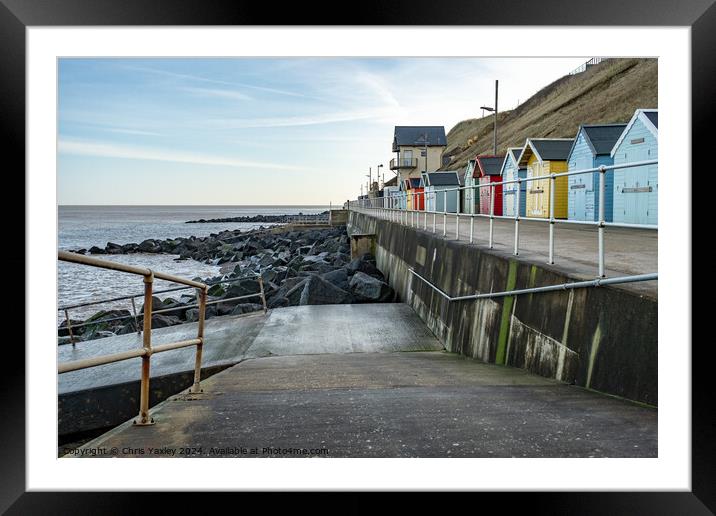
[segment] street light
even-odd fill
[[[379,169],[383,167],[383,164],[379,164],[377,167],[377,176],[376,181],[380,183],[380,171]]]
[[[498,80],[495,80],[495,104],[494,108],[485,106],[481,106],[481,109],[485,110],[489,112],[494,112],[494,123],[493,146],[493,155],[497,155],[497,125],[498,103]]]

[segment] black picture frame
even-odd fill
[[[692,79],[692,169],[707,172],[709,123],[715,119],[716,103],[712,100],[716,78],[716,5],[713,0],[604,0],[600,2],[553,0],[530,2],[521,0],[459,1],[428,2],[424,0],[367,1],[348,9],[339,3],[323,5],[300,3],[273,4],[257,2],[209,2],[197,0],[0,0],[0,135],[6,164],[11,156],[16,170],[25,170],[25,29],[32,26],[185,25],[341,25],[348,21],[354,25],[555,25],[690,26],[692,31],[691,65]],[[496,493],[483,495],[513,509],[522,505],[533,514],[712,514],[716,507],[716,476],[714,434],[713,384],[709,380],[712,366],[707,354],[714,340],[707,338],[692,347],[692,491],[686,492]],[[2,360],[8,365],[3,376],[1,442],[4,446],[0,461],[0,510],[9,514],[124,514],[141,512],[151,495],[130,493],[25,492],[25,354],[23,348],[6,340]],[[683,349],[691,344],[692,321],[698,321],[710,304],[701,305],[694,300],[682,300],[691,304],[696,315],[691,321],[675,321],[684,326],[684,342],[669,344]],[[17,271],[25,268],[24,244],[2,255],[3,269]],[[177,494],[162,497],[162,511],[185,507],[187,495]],[[15,223],[8,236],[14,242],[25,242],[24,226]],[[19,180],[14,197],[24,198],[24,181]],[[272,503],[296,504],[295,498],[272,498]],[[14,292],[22,292],[19,274],[14,274]],[[214,492],[212,504],[226,503]],[[17,312],[18,296],[7,308]],[[424,506],[423,498],[415,495],[412,502]],[[692,270],[699,270],[697,261],[692,261]],[[693,198],[692,206],[703,205]],[[699,220],[692,211],[693,224]],[[683,281],[693,280],[686,274]]]

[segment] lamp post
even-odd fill
[[[498,103],[498,79],[495,82],[495,103],[494,108],[486,106],[481,106],[481,109],[491,112],[494,112],[494,120],[493,143],[493,155],[497,155],[497,125]]]
[[[377,167],[377,170],[376,175],[377,175],[376,180],[379,184],[380,182],[380,168],[384,167],[383,166],[383,164],[379,164]]]

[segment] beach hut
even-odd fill
[[[408,210],[425,210],[423,188],[421,185],[421,178],[408,178],[404,180],[405,186],[405,192],[407,193],[406,206]]]
[[[383,191],[383,202],[384,200],[383,208],[398,208],[398,204],[396,201],[397,197],[396,197],[399,193],[399,186],[384,186]]]
[[[658,225],[658,164],[614,170],[613,182],[613,221],[622,223]],[[615,165],[658,159],[658,109],[638,109],[630,120],[611,151],[611,156]]]
[[[573,171],[594,168],[604,165],[612,165],[611,151],[625,128],[627,124],[602,124],[598,125],[581,125],[578,131],[568,157],[568,171]],[[599,221],[599,171],[591,174],[572,175],[568,177],[568,219],[572,220],[591,221]],[[605,173],[605,221],[612,221],[613,205],[613,172],[610,170]]]
[[[422,183],[425,189],[425,194],[428,200],[427,206],[429,211],[456,213],[459,196],[458,188],[460,184],[457,171],[437,171],[423,174]],[[446,189],[451,191],[444,192]]]
[[[478,180],[480,185],[487,185],[491,183],[498,183],[502,181],[501,174],[501,166],[505,156],[487,155],[480,155],[476,157],[477,165],[476,170],[480,176]],[[495,199],[494,200],[493,215],[501,216],[503,212],[502,207],[502,185],[500,184],[491,188],[484,186],[479,189],[480,213],[486,214],[490,214],[491,198],[494,192]]]
[[[470,159],[464,173],[464,186],[466,187],[464,191],[464,201],[462,205],[462,213],[473,214],[479,213],[479,193],[477,188],[474,188],[478,183],[479,176],[475,175],[476,159]]]
[[[526,179],[535,178],[543,178],[528,182],[526,190],[526,217],[533,218],[550,218],[551,181],[550,174],[566,172],[568,154],[575,139],[569,138],[550,139],[544,138],[529,138],[520,154],[518,166],[527,168]],[[567,219],[567,176],[562,176],[555,179],[554,204],[554,218]]]
[[[525,216],[526,198],[526,182],[520,183],[512,183],[503,185],[503,215],[513,217],[517,215],[523,217]],[[518,179],[526,177],[526,168],[520,168],[518,164],[522,147],[512,147],[508,149],[501,167],[502,181],[514,181]],[[518,212],[516,214],[517,190],[520,187]]]

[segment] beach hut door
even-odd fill
[[[626,223],[641,224],[648,224],[648,218],[649,184],[648,169],[647,165],[630,169],[625,175],[626,183],[623,193],[625,208],[625,215],[624,219]],[[649,159],[646,146],[641,146],[634,149],[631,161],[640,161]]]

